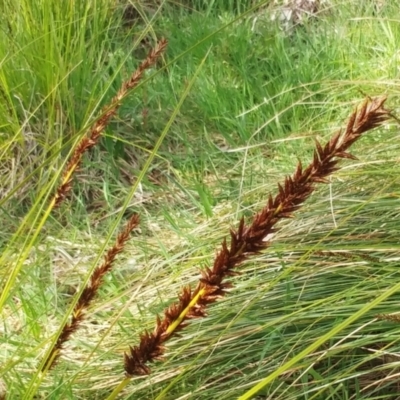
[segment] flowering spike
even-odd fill
[[[378,126],[388,119],[390,114],[383,106],[386,98],[379,98],[366,101],[361,108],[352,113],[344,133],[338,132],[323,148],[317,140],[311,164],[303,170],[302,164],[299,162],[293,176],[285,179],[284,184],[278,184],[278,194],[274,198],[269,194],[267,205],[255,215],[251,224],[245,228],[243,217],[236,232],[231,230],[231,250],[227,248],[226,240],[222,241],[221,249],[217,252],[212,270],[208,268],[201,272],[201,277],[197,286],[192,293],[188,288],[182,290],[182,295],[178,296],[179,302],[167,308],[163,321],[157,318],[157,335],[145,333],[140,336],[140,345],[130,349],[129,353],[125,355],[125,369],[128,376],[139,375],[151,372],[145,363],[160,359],[164,351],[163,343],[179,330],[186,326],[188,319],[206,316],[206,306],[224,296],[233,285],[229,282],[225,282],[226,278],[235,275],[242,262],[251,255],[259,252],[269,246],[269,240],[264,239],[277,230],[275,226],[278,221],[285,218],[291,218],[293,214],[307,199],[315,189],[315,183],[326,183],[328,176],[338,169],[337,164],[337,158],[354,158],[346,151],[364,132]]]

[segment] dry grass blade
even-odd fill
[[[108,124],[111,119],[117,112],[120,106],[122,99],[126,96],[128,92],[136,86],[142,78],[144,72],[156,63],[158,59],[165,50],[167,45],[167,39],[161,39],[157,44],[155,48],[150,51],[146,59],[140,65],[135,72],[131,75],[130,79],[124,82],[116,95],[106,107],[102,111],[102,115],[91,128],[88,135],[83,138],[77,146],[63,173],[62,182],[57,190],[52,203],[54,207],[58,207],[65,198],[71,189],[71,184],[73,175],[78,168],[81,162],[83,154],[96,145],[100,136]]]
[[[117,255],[122,252],[125,245],[129,238],[132,231],[139,223],[139,216],[135,214],[130,218],[122,232],[118,234],[115,245],[106,252],[103,263],[94,270],[91,276],[88,284],[83,290],[73,311],[72,317],[70,322],[66,324],[43,365],[43,370],[46,370],[52,367],[55,363],[65,342],[67,342],[72,334],[77,331],[81,323],[85,316],[85,312],[91,303],[102,283],[103,276],[109,271],[110,271]]]
[[[242,218],[237,230],[230,233],[231,238],[230,245],[224,240],[221,248],[217,254],[212,268],[207,268],[201,272],[202,276],[196,288],[192,291],[189,287],[183,288],[178,301],[167,308],[162,319],[158,317],[153,333],[145,332],[140,335],[140,345],[130,348],[129,354],[125,354],[125,369],[127,377],[135,375],[145,375],[151,373],[147,363],[156,360],[161,360],[165,350],[164,344],[175,332],[184,328],[188,319],[206,316],[206,306],[224,295],[232,285],[226,278],[238,274],[237,269],[246,258],[260,252],[270,245],[270,241],[264,239],[270,234],[277,230],[276,225],[281,219],[290,218],[293,214],[315,190],[316,183],[325,183],[327,177],[338,169],[338,162],[340,158],[356,158],[347,152],[348,148],[365,132],[379,126],[389,118],[390,112],[384,108],[385,96],[372,99],[368,99],[357,109],[352,113],[344,132],[339,131],[324,147],[317,142],[312,162],[304,170],[300,162],[293,176],[286,177],[283,185],[278,185],[278,193],[275,197],[269,196],[267,204],[253,219],[252,223],[247,226]]]

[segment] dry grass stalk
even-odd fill
[[[300,162],[293,176],[286,177],[284,184],[278,186],[278,194],[273,198],[270,194],[267,204],[254,218],[252,224],[246,225],[243,217],[237,230],[230,231],[230,246],[224,240],[221,248],[217,254],[212,268],[207,268],[201,272],[202,276],[196,288],[192,291],[190,287],[184,287],[179,295],[179,301],[169,306],[165,311],[162,319],[157,317],[156,325],[153,332],[143,332],[140,336],[139,346],[131,347],[129,353],[124,355],[124,364],[127,377],[138,375],[146,375],[150,373],[150,369],[146,364],[154,360],[161,360],[165,351],[164,343],[177,331],[183,329],[187,324],[187,320],[206,316],[206,306],[224,295],[232,285],[225,278],[238,274],[237,268],[251,255],[259,253],[270,245],[270,241],[264,239],[270,234],[276,231],[275,225],[282,219],[292,217],[293,214],[313,192],[317,183],[327,183],[327,177],[338,169],[338,162],[340,158],[356,159],[347,150],[363,133],[379,126],[389,118],[390,113],[384,108],[385,96],[373,99],[367,99],[362,105],[351,114],[345,132],[339,131],[323,148],[317,140],[312,163],[304,170]]]
[[[110,271],[117,255],[121,253],[127,242],[133,229],[139,224],[139,217],[136,213],[128,221],[122,232],[118,234],[115,244],[106,253],[103,263],[94,270],[91,276],[88,284],[83,290],[73,311],[71,321],[65,325],[57,341],[53,347],[43,366],[43,370],[50,369],[55,363],[59,356],[65,342],[67,342],[72,334],[77,331],[81,323],[85,316],[85,312],[90,305],[102,283],[103,276],[109,271]]]
[[[379,261],[379,258],[368,255],[361,252],[354,252],[348,253],[350,252],[322,250],[324,251],[317,251],[313,252],[313,254],[324,257],[325,259],[328,257],[334,257],[351,260],[352,261],[356,261],[360,259],[372,262],[376,262]]]
[[[167,44],[167,40],[163,38],[157,44],[149,53],[146,59],[140,65],[136,71],[131,75],[130,79],[124,82],[115,97],[111,101],[102,111],[102,115],[94,124],[89,131],[89,135],[84,137],[77,146],[63,173],[62,181],[57,190],[52,203],[54,207],[58,207],[65,198],[71,189],[71,184],[73,175],[78,168],[81,162],[83,154],[96,145],[99,138],[111,119],[117,112],[121,104],[122,99],[126,96],[128,92],[136,86],[142,78],[145,71],[155,64],[166,48]]]

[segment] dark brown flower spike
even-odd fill
[[[237,269],[245,259],[254,254],[259,253],[270,245],[270,241],[265,238],[278,229],[274,227],[280,219],[290,218],[313,192],[317,183],[327,183],[327,177],[338,169],[338,162],[340,158],[355,159],[347,150],[364,133],[379,126],[389,118],[390,114],[384,107],[386,96],[372,99],[368,99],[358,108],[351,115],[344,132],[340,131],[323,147],[317,140],[312,162],[304,169],[300,161],[293,176],[288,176],[282,185],[278,184],[278,193],[275,197],[269,196],[266,206],[256,215],[250,225],[246,225],[244,219],[240,221],[238,229],[230,231],[230,245],[224,240],[221,248],[217,254],[212,268],[207,268],[201,272],[201,278],[197,286],[193,291],[188,287],[183,288],[178,302],[171,305],[165,310],[163,319],[158,317],[153,333],[145,332],[140,335],[140,344],[131,348],[124,358],[124,364],[127,377],[135,375],[146,375],[150,373],[150,369],[146,364],[154,360],[161,360],[165,350],[164,343],[174,334],[185,327],[189,319],[206,316],[206,306],[224,295],[233,285],[225,279],[238,274]]]
[[[111,101],[102,111],[102,115],[94,124],[89,131],[89,135],[84,137],[77,146],[63,173],[62,181],[57,190],[52,202],[52,207],[58,207],[65,198],[71,189],[72,176],[79,167],[84,153],[95,146],[100,136],[113,116],[115,116],[121,104],[122,99],[127,95],[130,90],[137,86],[142,77],[144,72],[156,63],[158,59],[165,50],[167,45],[167,39],[161,39],[157,44],[155,48],[151,50],[146,59],[140,65],[136,71],[131,75],[130,79],[124,82],[116,95]]]
[[[135,229],[139,222],[139,216],[135,214],[130,218],[122,232],[118,234],[115,244],[106,253],[103,263],[94,270],[91,276],[88,284],[83,290],[74,308],[70,322],[65,325],[61,333],[43,365],[43,370],[49,369],[54,365],[58,358],[65,342],[67,342],[72,334],[77,331],[81,323],[85,317],[85,312],[90,305],[102,283],[103,278],[106,273],[110,271],[117,255],[121,253],[127,242],[133,229]]]

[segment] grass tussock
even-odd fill
[[[324,400],[397,399],[399,390],[398,354],[400,350],[399,199],[400,188],[398,120],[385,107],[387,93],[395,110],[398,96],[398,46],[400,30],[397,1],[365,2],[322,1],[130,2],[51,3],[49,7],[28,0],[0,5],[0,214],[3,228],[0,234],[0,399],[103,399],[130,398],[157,399],[307,399]],[[372,94],[357,108],[359,92]],[[343,114],[355,108],[345,124]],[[311,158],[308,166],[297,160]]]

